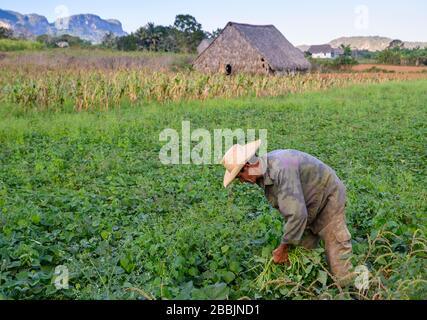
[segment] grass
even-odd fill
[[[127,52],[96,48],[87,49],[77,48],[47,48],[43,50],[27,50],[11,52],[7,53],[7,57],[0,64],[4,70],[13,72],[23,70],[31,77],[41,72],[45,76],[55,70],[58,75],[72,71],[76,71],[82,73],[82,71],[95,70],[112,71],[122,69],[131,70],[137,70],[146,69],[154,71],[172,71],[188,69],[191,62],[195,57],[190,54],[184,54],[140,51],[138,52]]]
[[[4,39],[0,39],[0,52],[2,51],[6,52],[10,51],[14,51],[35,50],[39,50],[44,48],[44,45],[38,42],[26,40],[18,40]]]
[[[24,51],[11,52],[10,55],[15,58],[22,58],[27,56],[32,57],[36,54],[44,59],[53,59],[64,56],[76,59],[81,58],[89,59],[92,58],[116,58],[120,57],[135,58],[161,58],[170,57],[178,59],[183,58],[195,58],[194,54],[173,53],[167,52],[141,51],[120,51],[95,47],[90,49],[74,47],[68,48],[45,48],[44,50],[40,50],[36,52],[22,50]],[[36,60],[34,64],[39,63]]]
[[[268,149],[294,148],[313,154],[334,168],[346,184],[348,191],[347,219],[353,237],[354,265],[365,264],[371,272],[371,287],[365,292],[357,292],[364,299],[422,299],[427,296],[426,229],[425,210],[427,202],[425,160],[427,80],[368,85],[272,98],[249,98],[143,104],[137,108],[124,104],[119,109],[76,113],[23,111],[15,105],[0,105],[0,297],[16,299],[193,299],[197,298],[264,299],[349,299],[348,289],[338,287],[328,275],[322,250],[308,252],[298,248],[289,254],[294,264],[289,268],[270,264],[272,251],[281,239],[283,222],[280,214],[270,208],[258,187],[236,184],[226,190],[222,188],[223,169],[220,165],[204,166],[187,165],[163,166],[159,161],[159,134],[165,127],[180,130],[182,120],[190,120],[192,128],[251,128],[268,130]],[[63,264],[70,269],[70,288],[58,291],[52,283],[54,268]]]

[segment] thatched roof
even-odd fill
[[[325,45],[312,45],[308,50],[311,54],[328,53],[332,53],[333,51],[333,50],[332,46],[328,44],[323,44]]]
[[[258,50],[261,55],[265,58],[272,68],[276,71],[295,70],[295,69],[304,70],[308,69],[311,67],[310,63],[306,60],[303,53],[292,45],[274,25],[253,25],[230,22],[226,27],[233,26],[252,46]]]

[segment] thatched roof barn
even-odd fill
[[[242,72],[249,73],[272,74],[287,74],[302,71],[307,71],[311,67],[310,63],[306,60],[303,53],[292,45],[273,25],[264,25],[264,26],[244,24],[229,22],[222,32],[196,59],[193,64],[195,69],[202,72],[221,72],[227,74],[232,74]]]

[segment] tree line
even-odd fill
[[[388,47],[388,48],[378,53],[377,60],[380,63],[398,65],[413,65],[417,66],[422,65],[427,65],[427,48],[419,48],[409,49],[404,47],[404,43],[400,40],[393,40]]]
[[[125,51],[156,51],[182,53],[195,53],[200,42],[206,38],[214,38],[222,31],[219,28],[211,33],[203,30],[201,25],[193,16],[186,14],[181,15],[177,15],[173,24],[169,26],[157,25],[151,22],[128,35],[120,37],[116,37],[113,33],[107,33],[102,42],[101,46],[105,48],[114,49]]]
[[[176,16],[174,23],[168,26],[156,25],[151,22],[140,28],[128,35],[124,36],[115,36],[111,31],[104,36],[101,44],[94,46],[88,41],[67,34],[55,36],[49,35],[42,35],[37,37],[36,41],[42,43],[48,48],[57,47],[57,43],[62,42],[67,42],[70,47],[99,47],[116,50],[127,51],[152,51],[163,52],[186,53],[195,53],[200,42],[204,39],[217,37],[222,29],[218,29],[211,32],[204,31],[201,24],[192,16],[188,14],[181,14]],[[15,38],[12,30],[0,27],[0,39],[4,38],[13,39]]]

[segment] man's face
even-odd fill
[[[253,170],[251,169],[257,168],[259,164],[259,162],[252,164],[247,163],[242,169],[241,171],[237,176],[242,183],[246,182],[247,183],[255,184],[257,180],[259,177],[259,175],[253,175]]]

